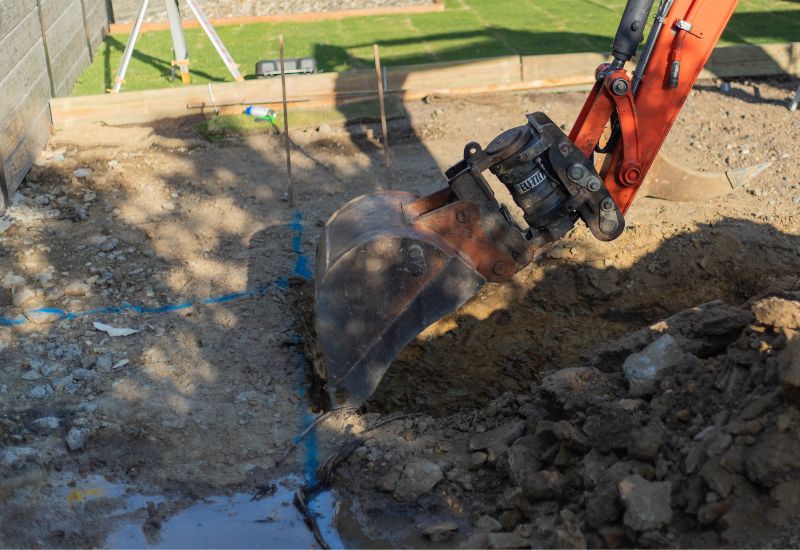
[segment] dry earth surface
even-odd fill
[[[334,455],[341,459],[330,477],[341,505],[336,526],[345,544],[443,547],[798,546],[800,493],[800,338],[800,176],[797,147],[800,119],[784,107],[797,81],[735,82],[729,94],[708,83],[694,91],[665,149],[694,169],[717,170],[772,160],[762,177],[726,197],[699,203],[671,203],[642,196],[629,213],[627,232],[616,242],[602,244],[579,227],[505,286],[488,286],[461,310],[433,326],[404,351],[364,411],[335,414],[317,426],[317,462]],[[312,270],[318,227],[341,202],[382,186],[382,153],[371,126],[294,129],[295,209],[284,203],[285,168],[279,136],[268,134],[201,140],[192,120],[142,127],[77,129],[59,133],[0,222],[0,315],[26,323],[0,327],[0,541],[3,546],[102,546],[118,520],[119,499],[52,499],[62,486],[95,474],[147,494],[178,494],[188,502],[207,495],[252,490],[308,465],[309,444],[280,459],[309,420],[310,367],[303,355],[309,285],[298,276]],[[396,187],[424,194],[442,186],[442,170],[459,159],[466,141],[486,142],[536,109],[569,126],[585,94],[567,93],[430,98],[406,106],[408,116],[391,123]],[[152,505],[128,514],[152,533],[176,510]],[[114,337],[94,327],[94,321],[140,331]],[[58,320],[42,306],[71,312],[102,311]],[[122,305],[154,309],[190,302],[197,305],[161,313]],[[249,294],[227,301],[205,300],[245,291]]]

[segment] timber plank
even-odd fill
[[[8,2],[0,2],[0,38],[4,37],[8,34],[31,12],[36,12],[36,5],[32,2],[24,2],[16,0]]]
[[[574,54],[561,54],[542,56],[523,56],[521,61],[522,65],[522,81],[549,81],[565,79],[577,84],[576,79],[589,83],[594,82],[594,73],[599,64],[608,62],[608,55],[600,53],[578,53]]]
[[[20,61],[0,82],[0,97],[5,105],[17,105],[25,95],[46,72],[46,63],[43,45],[41,39],[26,52]]]
[[[387,73],[390,92],[400,93],[403,99],[418,98],[433,92],[445,94],[461,94],[574,87],[593,83],[596,66],[608,60],[603,54],[589,53],[518,58],[514,56],[469,62],[388,68]],[[222,83],[209,86],[194,86],[106,95],[63,98],[52,101],[54,123],[59,129],[81,121],[115,124],[139,123],[194,114],[216,113],[215,105],[277,102],[281,99],[280,79],[260,79],[238,83]],[[357,94],[375,93],[375,74],[371,71],[350,71],[343,73],[328,73],[287,77],[287,94],[289,101],[310,100],[316,104],[342,102]],[[724,66],[724,74],[731,76],[756,76],[776,64],[785,72],[797,75],[800,63],[800,43],[764,46],[734,46],[717,49],[716,58],[717,68]],[[736,72],[722,64],[724,60],[743,53],[726,51],[730,48],[754,48],[746,54],[752,62],[736,64]],[[768,63],[755,62],[765,57],[767,51]],[[235,106],[219,110],[236,111]],[[187,105],[203,107],[189,109]]]
[[[67,87],[66,94],[70,91],[76,77],[75,68],[78,64],[81,70],[89,65],[90,60],[88,47],[86,41],[86,37],[81,24],[81,27],[76,30],[66,41],[66,45],[56,56],[51,52],[50,57],[54,83],[58,95],[63,95],[65,86]],[[48,46],[50,43],[50,37],[48,37]]]
[[[85,48],[85,37],[83,23],[83,19],[78,0],[73,0],[70,4],[70,9],[65,11],[61,16],[47,25],[47,37],[50,57],[55,69],[56,60],[65,53],[69,55],[73,46],[72,42],[74,35],[84,36],[84,50]]]
[[[77,0],[40,0],[42,15],[45,25],[46,30],[49,35],[54,25],[58,24],[60,19],[77,11],[78,15],[81,15],[80,5]]]
[[[31,87],[23,98],[15,104],[15,108],[6,113],[0,114],[0,151],[9,152],[15,148],[20,136],[24,134],[29,123],[41,112],[42,108],[48,104],[50,97],[50,89],[47,75],[45,72]]]
[[[19,62],[29,50],[35,46],[37,42],[41,40],[41,32],[38,17],[36,10],[32,10],[25,17],[13,30],[0,39],[0,73],[0,80],[4,80],[6,77]]]
[[[107,33],[107,29],[108,15],[106,11],[106,5],[104,0],[98,0],[93,7],[89,6],[90,2],[87,2],[87,25],[92,49],[95,51]]]
[[[705,67],[706,75],[710,74],[722,78],[731,78],[739,76],[767,76],[785,74],[797,74],[796,48],[798,43],[782,43],[784,44],[750,45],[737,45],[715,49]]]
[[[26,130],[20,137],[15,147],[3,158],[1,170],[4,175],[2,183],[3,187],[2,191],[5,201],[10,199],[26,176],[39,152],[43,149],[49,139],[51,122],[49,105],[45,105],[41,111],[30,122]],[[6,201],[4,206],[9,206]]]
[[[450,63],[437,63],[420,66],[411,66],[387,68],[388,89],[413,91],[418,90],[431,89],[434,82],[436,88],[462,88],[483,85],[488,83],[497,84],[509,84],[519,82],[521,77],[520,56],[506,56],[480,60]],[[375,86],[374,79],[366,89],[371,89]]]
[[[88,50],[85,49],[84,55],[76,56],[72,63],[72,66],[63,71],[59,80],[56,80],[56,96],[59,97],[67,95],[71,92],[76,82],[84,70],[89,64]],[[82,42],[85,44],[85,35]]]

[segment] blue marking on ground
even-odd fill
[[[118,306],[111,306],[95,308],[84,311],[74,312],[68,312],[59,308],[38,308],[26,311],[16,317],[8,317],[0,316],[0,326],[20,326],[32,322],[28,317],[35,316],[53,316],[47,322],[52,322],[64,320],[72,320],[91,316],[107,314],[118,314],[129,312],[144,314],[160,314],[174,312],[190,308],[196,305],[205,305],[229,302],[246,298],[258,298],[264,296],[272,284],[283,289],[288,288],[288,280],[278,279],[270,283],[263,283],[254,288],[245,291],[225,294],[220,296],[209,297],[173,304],[167,304],[156,307],[147,307],[124,302]]]
[[[302,212],[299,211],[295,213],[291,226],[294,232],[292,240],[292,247],[297,256],[293,274],[304,279],[311,279],[313,275],[309,267],[309,262],[307,257],[302,251],[302,241],[303,233]]]

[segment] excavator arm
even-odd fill
[[[564,236],[580,219],[598,240],[613,241],[624,231],[624,218],[692,88],[732,14],[738,0],[662,0],[632,76],[624,69],[639,47],[654,0],[629,0],[612,46],[612,61],[597,68],[596,82],[568,136],[541,111],[527,115],[527,123],[504,132],[485,147],[473,142],[466,145],[463,158],[446,172],[447,187],[421,198],[405,192],[387,191],[357,197],[337,210],[325,224],[317,253],[315,302],[318,354],[315,369],[326,383],[331,407],[360,406],[369,398],[398,353],[426,327],[459,308],[486,283],[503,283],[532,262],[545,246]],[[490,172],[506,187],[524,219],[523,225],[498,198],[484,175]]]

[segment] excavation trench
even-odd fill
[[[701,224],[663,236],[659,228],[634,225],[617,243],[597,244],[584,228],[578,228],[506,285],[486,285],[462,309],[427,328],[399,354],[365,408],[369,413],[417,412],[439,416],[480,408],[506,392],[524,392],[538,384],[542,371],[578,366],[592,357],[594,350],[607,342],[690,307],[715,300],[739,304],[779,277],[792,274],[800,266],[797,255],[787,255],[787,237],[767,226],[731,219],[712,225]],[[303,292],[306,340],[314,343],[311,289]],[[319,351],[307,345],[310,360],[319,362]]]

